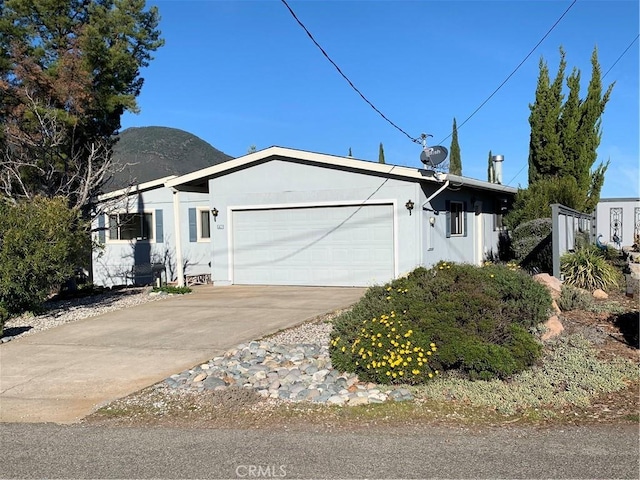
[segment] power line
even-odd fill
[[[640,33],[639,35],[637,35],[622,53],[611,66],[602,77],[603,80],[610,71],[611,71],[618,62],[638,39],[640,37]]]
[[[419,139],[413,137],[386,116],[370,101],[364,95],[343,72],[340,68],[329,56],[323,48],[297,16],[290,6],[288,4],[286,0],[281,0],[282,2],[289,11],[295,20],[306,33],[311,40],[331,64],[335,67],[338,72],[347,82],[354,91],[375,111],[385,120],[415,143],[422,143]]]
[[[640,36],[640,34],[635,37],[625,49],[614,62],[611,66],[601,78],[604,79],[604,78],[615,66],[631,47],[638,39]],[[513,182],[527,165],[526,163],[506,185],[510,185],[512,181]]]
[[[550,28],[540,40],[517,66],[495,90],[490,94],[488,98],[481,103],[458,127],[458,129],[462,127],[465,124],[497,93],[528,59],[535,51],[538,47],[556,27],[578,0],[574,0],[564,12]],[[453,135],[449,134],[438,143],[441,144]]]

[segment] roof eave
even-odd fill
[[[98,201],[104,201],[124,196],[135,194],[155,188],[164,186],[169,181],[176,178],[176,175],[171,175],[154,180],[138,184],[132,185],[128,187],[105,193],[98,196]]]
[[[446,177],[452,184],[458,184],[461,186],[467,186],[490,191],[512,194],[516,194],[518,190],[517,188],[499,184],[492,183],[475,179],[451,174],[447,174]]]

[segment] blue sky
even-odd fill
[[[560,44],[567,51],[567,74],[574,66],[582,71],[582,97],[591,76],[590,56],[596,45],[603,74],[608,71],[640,31],[638,0],[579,0],[512,78],[465,124],[461,125],[518,65],[571,4],[573,0],[431,1],[292,1],[288,3],[334,61],[373,104],[410,135],[431,134],[430,144],[442,144],[449,149],[453,118],[457,119],[464,175],[485,180],[488,152],[504,155],[504,183],[526,186],[529,133],[529,103],[533,102],[541,55],[547,61],[552,77],[557,71]],[[418,167],[421,148],[384,120],[353,91],[315,46],[279,0],[245,1],[154,1],[146,2],[159,7],[165,46],[158,50],[150,66],[141,71],[146,83],[138,100],[140,114],[124,114],[121,127],[160,125],[187,130],[234,157],[244,155],[252,144],[261,149],[274,145],[345,156],[351,147],[354,157],[377,162],[379,142],[384,144],[386,163]],[[611,160],[601,197],[639,196],[639,44],[637,40],[605,77],[604,84],[616,83],[602,119],[602,141],[598,150],[599,161]]]

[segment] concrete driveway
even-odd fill
[[[320,315],[355,303],[365,293],[363,288],[230,286],[226,287],[200,287],[192,294],[149,303],[68,324],[0,345],[0,422],[43,422],[74,423],[102,405],[160,381],[169,376],[206,361],[234,346],[300,323]]]

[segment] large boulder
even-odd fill
[[[533,276],[533,279],[539,283],[547,287],[553,299],[556,300],[559,298],[561,292],[562,286],[562,282],[558,279],[552,276],[547,273],[541,273]]]
[[[558,279],[546,273],[542,273],[533,276],[533,279],[547,288],[553,298],[552,307],[554,311],[547,321],[544,324],[546,329],[541,338],[544,342],[561,334],[564,328],[559,318],[560,310],[557,303],[557,300],[560,296],[562,288],[562,282]]]
[[[565,330],[557,315],[552,315],[544,324],[546,330],[541,337],[542,341],[546,341],[555,337],[561,334]]]

